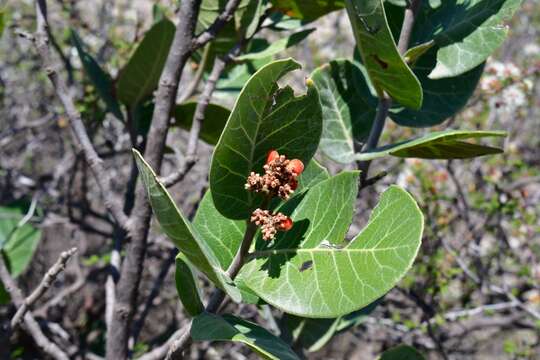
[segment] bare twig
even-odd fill
[[[53,342],[46,337],[39,325],[31,313],[27,312],[23,315],[24,321],[24,326],[26,330],[32,337],[42,352],[47,355],[57,360],[67,360],[69,359],[68,355]],[[25,301],[22,292],[17,286],[6,265],[2,254],[0,254],[0,278],[6,290],[9,294],[14,304],[19,307],[23,306]],[[10,330],[8,328],[6,336],[9,337]],[[2,333],[6,331],[2,329]]]
[[[215,59],[212,70],[205,85],[204,89],[198,100],[191,128],[184,162],[180,169],[166,177],[161,179],[162,184],[167,187],[171,186],[182,180],[188,171],[193,167],[197,160],[196,156],[198,148],[199,136],[205,116],[205,113],[216,87],[216,85],[227,64],[231,62],[241,49],[243,42],[239,42],[224,58],[219,57]]]
[[[14,330],[24,315],[33,305],[50,287],[56,279],[59,274],[64,270],[68,260],[70,259],[77,250],[76,248],[72,248],[72,249],[62,252],[59,258],[47,272],[38,286],[23,302],[12,319],[11,324],[12,329]]]
[[[180,104],[187,100],[194,95],[203,77],[207,63],[210,57],[209,55],[210,51],[210,44],[207,44],[204,49],[204,51],[200,62],[199,62],[197,70],[192,80],[184,92],[180,95]]]
[[[50,33],[48,29],[47,10],[46,0],[36,0],[36,7],[37,26],[35,34],[32,38],[40,56],[43,68],[50,80],[59,99],[65,110],[70,123],[72,136],[74,137],[76,146],[82,151],[92,171],[94,177],[100,189],[101,195],[107,208],[120,227],[128,229],[128,219],[122,210],[120,203],[114,200],[114,193],[111,188],[110,179],[101,159],[96,152],[84,126],[81,116],[76,107],[73,99],[69,92],[67,85],[58,72],[59,65],[55,63],[49,51]]]
[[[231,20],[241,0],[229,0],[226,5],[223,12],[218,16],[211,26],[199,35],[193,40],[193,50],[196,50],[201,47],[205,45],[210,41],[214,39],[219,31]]]

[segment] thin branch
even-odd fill
[[[71,128],[71,133],[74,138],[76,146],[82,151],[89,165],[100,190],[105,205],[119,226],[125,229],[128,229],[128,219],[122,210],[120,203],[115,201],[108,173],[104,167],[102,159],[98,156],[88,135],[81,117],[65,82],[56,70],[61,67],[54,61],[49,50],[50,34],[47,16],[47,9],[46,0],[37,0],[36,7],[37,26],[35,34],[32,38],[41,59],[42,67],[49,78],[52,84],[57,96],[62,104],[67,115]]]
[[[216,37],[218,33],[232,18],[241,0],[229,0],[226,5],[223,12],[218,16],[210,27],[199,35],[193,40],[193,50],[196,50],[201,47],[205,45]]]
[[[195,164],[197,160],[196,156],[199,142],[199,135],[202,128],[206,110],[210,102],[212,96],[216,88],[216,85],[227,64],[231,62],[235,56],[237,56],[244,42],[239,42],[235,47],[228,52],[223,58],[219,57],[215,59],[214,64],[203,91],[198,100],[191,128],[184,162],[180,169],[166,177],[161,179],[162,184],[167,187],[171,186],[182,180],[189,171]]]
[[[66,265],[69,259],[74,255],[78,248],[72,248],[61,253],[59,258],[47,272],[38,286],[23,302],[12,319],[11,324],[12,329],[15,329],[26,313],[35,303],[51,286],[61,272],[65,270]]]
[[[46,337],[39,325],[31,313],[27,312],[23,315],[24,323],[24,327],[34,340],[41,351],[45,354],[57,360],[69,360],[69,356],[53,342]],[[18,288],[7,267],[2,254],[0,254],[0,279],[14,304],[19,307],[24,306],[24,298],[20,289]],[[8,329],[1,329],[2,336],[6,336],[8,338],[11,331],[9,323],[8,325]]]
[[[194,95],[203,77],[206,66],[210,57],[209,57],[211,45],[207,44],[204,49],[202,57],[200,62],[199,62],[197,70],[192,80],[184,92],[180,95],[180,103],[184,102],[192,96]]]
[[[132,224],[129,230],[129,236],[131,240],[126,251],[126,256],[123,262],[119,280],[117,284],[113,315],[110,326],[107,331],[106,358],[110,360],[122,360],[128,358],[128,342],[137,301],[138,291],[146,253],[151,214],[150,204],[147,199],[144,186],[139,180],[135,193],[135,200],[132,214],[129,219]],[[192,43],[201,0],[185,0],[180,3],[179,21],[163,71],[161,75],[158,88],[155,94],[155,105],[144,155],[147,162],[159,173],[161,168],[166,140],[169,128],[171,112],[175,102],[182,73],[186,63],[192,53]]]

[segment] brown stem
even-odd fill
[[[53,342],[46,337],[35,318],[30,312],[26,312],[23,316],[24,324],[25,329],[34,340],[41,351],[52,358],[58,360],[67,360],[69,359],[68,355]],[[2,253],[0,253],[0,279],[10,296],[13,303],[20,308],[24,305],[25,300],[21,291],[17,286],[14,280],[8,270]],[[9,339],[11,331],[9,321],[5,326],[0,324],[0,336],[3,338]]]
[[[107,208],[115,220],[121,228],[127,229],[128,225],[128,219],[123,211],[120,203],[115,200],[114,194],[111,188],[111,182],[102,160],[95,150],[86,130],[80,114],[76,107],[73,99],[64,80],[58,73],[59,64],[55,63],[49,51],[50,35],[49,27],[47,17],[47,5],[45,0],[38,0],[36,3],[36,12],[37,24],[35,36],[29,36],[33,41],[40,56],[43,68],[50,80],[54,88],[56,94],[63,106],[70,123],[71,133],[75,141],[75,145],[84,155],[100,190],[101,196]]]
[[[137,186],[133,213],[130,219],[132,225],[129,234],[131,241],[126,251],[126,257],[122,266],[120,277],[117,288],[112,322],[107,334],[106,357],[110,360],[122,360],[128,358],[128,340],[137,300],[138,290],[146,252],[151,213],[150,205],[146,197],[146,191],[140,180]],[[155,105],[144,156],[149,165],[159,173],[161,166],[171,113],[174,106],[183,69],[192,52],[205,45],[207,41],[195,41],[194,33],[201,0],[185,0],[180,3],[179,21],[167,60],[161,76],[155,98]],[[229,0],[223,13],[216,20],[204,34],[209,34],[208,41],[212,39],[215,35],[231,18],[238,5],[239,0]]]
[[[56,279],[59,274],[64,270],[68,261],[78,249],[73,248],[67,251],[62,252],[59,258],[47,272],[40,283],[36,288],[23,302],[11,320],[11,326],[14,330],[18,324],[26,313],[35,303],[50,287]]]

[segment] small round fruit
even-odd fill
[[[279,158],[279,153],[275,150],[270,150],[267,155],[266,165],[267,164],[268,164],[278,158]]]
[[[289,218],[282,220],[279,224],[279,230],[284,231],[288,231],[292,228],[293,224],[293,221]]]
[[[301,160],[297,159],[292,159],[287,166],[287,169],[293,173],[297,176],[301,174],[302,173],[304,169],[304,165]]]

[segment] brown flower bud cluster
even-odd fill
[[[304,171],[304,166],[301,160],[297,159],[288,160],[285,155],[281,155],[275,150],[271,150],[267,156],[266,164],[263,167],[265,171],[264,175],[253,172],[248,176],[245,188],[249,191],[265,193],[269,198],[274,197],[279,197],[287,201],[298,185],[298,176]],[[293,227],[293,221],[282,213],[270,213],[270,211],[258,208],[252,214],[251,221],[261,228],[264,240],[273,240],[278,231],[288,231]]]
[[[261,231],[263,236],[263,239],[268,241],[273,239],[278,231],[287,231],[291,229],[293,224],[291,219],[285,215],[281,213],[272,213],[268,210],[257,209],[253,212],[250,221],[261,227]]]
[[[297,159],[289,160],[283,155],[279,155],[274,149],[268,153],[267,161],[263,168],[266,172],[262,176],[258,173],[252,172],[248,177],[245,187],[249,191],[266,193],[271,197],[279,197],[287,201],[298,185],[297,178],[304,169],[303,163]]]

